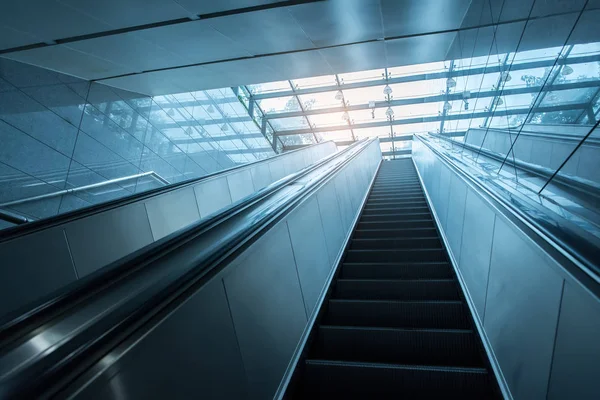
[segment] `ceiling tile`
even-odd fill
[[[187,0],[178,0],[178,3],[192,13],[197,14],[207,14],[239,9],[270,4],[280,2],[280,0],[229,0],[209,1]]]
[[[277,55],[265,57],[261,57],[261,61],[271,69],[277,71],[282,71],[280,78],[284,80],[296,79],[324,75],[330,75],[334,73],[322,54],[316,50],[296,53]],[[272,80],[276,80],[280,77],[273,77]]]
[[[381,18],[380,0],[329,0],[329,1],[306,4],[288,8],[290,13],[302,27],[308,36],[317,47],[328,46],[362,41],[383,38],[383,30]]]
[[[217,18],[207,20],[213,28],[242,46],[254,55],[313,48],[313,44],[287,10],[279,8]]]
[[[391,67],[396,66],[443,61],[457,33],[443,33],[441,34],[435,34],[411,37],[387,41],[385,43],[387,51],[388,63],[386,66]]]
[[[39,41],[44,42],[108,30],[112,27],[94,18],[57,1],[49,0],[31,0],[29,1],[3,1],[0,16],[0,26],[7,26],[19,31],[25,32],[38,38]]]
[[[0,50],[12,48],[31,44],[40,42],[40,39],[34,35],[11,28],[6,26],[0,26]]]
[[[354,72],[364,70],[380,68],[387,66],[386,52],[385,45],[383,41],[372,42],[328,48],[319,50],[331,67],[334,73]]]
[[[431,32],[435,32],[459,28],[472,0],[448,0],[444,1],[436,0],[381,0],[385,38],[400,36],[419,34]]]
[[[96,38],[67,44],[66,46],[81,52],[107,60],[114,63],[130,67],[129,72],[138,72],[181,65],[186,65],[186,60],[165,49],[152,43],[137,37],[136,33],[126,33],[117,35]]]
[[[88,1],[74,0],[59,0],[60,2],[97,19],[115,28],[121,28],[147,24],[168,20],[188,17],[190,13],[175,1],[171,0],[129,0],[125,1],[119,0]]]
[[[191,22],[180,24],[144,30],[136,33],[137,37],[144,39],[172,52],[185,59],[187,64],[199,63],[243,57],[251,56],[251,53],[247,51],[239,44],[215,30],[209,25],[208,21],[191,21]]]
[[[3,57],[53,70],[88,80],[128,73],[130,68],[84,53],[72,49],[65,46],[60,45],[58,46],[52,46],[6,54]]]

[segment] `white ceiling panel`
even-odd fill
[[[135,32],[135,36],[153,43],[176,54],[180,57],[186,60],[186,64],[200,63],[219,60],[251,56],[252,54],[246,50],[239,44],[215,30],[210,26],[208,21],[201,21],[200,20],[186,23],[162,27]]]
[[[437,34],[398,39],[385,42],[387,53],[388,62],[387,67],[434,62],[444,60],[449,49],[457,33],[444,33],[442,34]]]
[[[260,60],[272,70],[279,71],[282,80],[286,80],[304,78],[323,75],[335,74],[321,53],[316,50],[298,53],[277,55],[265,57]]]
[[[5,26],[0,26],[0,50],[5,49],[22,46],[34,43],[41,41],[34,35]]]
[[[171,0],[129,0],[125,1],[121,0],[85,1],[79,0],[59,0],[60,2],[97,19],[115,28],[122,28],[159,22],[167,20],[189,17],[190,13],[175,1]]]
[[[421,0],[417,1],[411,0],[381,0],[385,36],[389,37],[409,35],[440,31],[459,28],[472,0]]]
[[[383,41],[372,42],[328,48],[319,50],[331,67],[335,73],[353,72],[386,67],[387,62],[385,45]]]
[[[185,77],[189,76],[190,71],[182,71],[182,69],[177,69],[173,70],[166,70],[133,75],[103,80],[100,83],[134,92],[151,96],[169,93],[174,93],[187,92],[195,90],[195,80],[185,81]],[[204,76],[208,77],[209,73],[204,71],[202,67],[194,67],[197,71],[199,76]]]
[[[112,28],[111,26],[59,2],[51,0],[19,0],[17,1],[2,1],[0,16],[0,26],[6,26],[26,33],[37,38],[37,42],[47,42],[63,38],[104,31]]]
[[[178,0],[178,3],[192,13],[197,14],[207,14],[220,12],[239,9],[270,4],[279,2],[282,0],[203,0]]]
[[[383,37],[380,2],[379,0],[330,0],[328,1],[300,5],[288,8],[290,13],[302,27],[314,44],[319,47],[364,41]]]
[[[211,26],[219,32],[238,43],[254,55],[281,52],[293,50],[314,48],[313,44],[299,25],[286,9],[278,8],[216,18],[208,20]]]
[[[217,88],[267,82],[281,80],[285,78],[281,78],[286,75],[286,71],[277,71],[271,68],[264,63],[261,58],[250,58],[252,59],[236,60],[202,66],[215,75],[214,80],[210,88]]]
[[[2,57],[39,66],[49,69],[89,80],[128,73],[129,68],[125,66],[113,63],[109,61],[74,50],[65,46],[61,45],[57,46],[46,47],[6,54]]]
[[[117,35],[102,37],[71,43],[65,46],[81,52],[107,60],[116,64],[125,65],[129,67],[128,73],[177,66],[186,64],[186,60],[163,48],[145,40],[138,38],[134,32]]]

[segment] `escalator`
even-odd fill
[[[286,393],[286,398],[471,398],[475,399],[502,398],[459,285],[437,230],[411,159],[382,163],[341,265],[321,309]]]

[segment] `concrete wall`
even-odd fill
[[[475,317],[482,326],[513,397],[517,399],[563,399],[567,398],[588,399],[598,398],[596,379],[600,374],[600,302],[567,273],[549,254],[544,251],[460,176],[453,172],[423,143],[416,138],[413,143],[413,157],[448,245],[449,252],[464,282],[475,309]]]
[[[342,250],[381,159],[379,141],[374,141],[369,147],[275,225],[207,284],[139,341],[133,350],[125,354],[114,367],[115,373],[103,374],[80,394],[80,398],[93,399],[126,398],[192,398],[197,397],[231,399],[272,399],[305,332],[309,330],[308,322],[317,310],[316,306]]]
[[[337,151],[333,141],[316,145],[251,164],[184,187],[166,194],[145,199],[117,208],[66,223],[0,243],[0,259],[2,263],[0,270],[0,316],[24,305],[69,283],[86,276],[110,263],[222,209],[250,194]]]

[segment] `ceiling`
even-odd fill
[[[568,38],[571,44],[600,40],[600,32],[596,27],[600,10],[600,0],[588,0],[585,13],[580,14],[586,0],[327,0],[323,1],[223,0],[107,0],[103,1],[59,0],[23,0],[5,3],[0,18],[0,56],[144,94],[157,95],[309,77],[462,58],[489,54],[492,46],[496,47],[495,53],[551,47],[564,44],[567,31],[579,17],[577,28]]]

